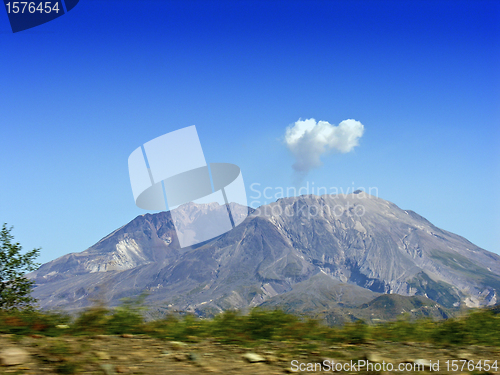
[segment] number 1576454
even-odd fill
[[[49,13],[53,12],[57,13],[61,10],[59,8],[59,4],[57,1],[55,2],[9,2],[5,4],[7,9],[7,13],[33,13],[37,12],[42,13]]]

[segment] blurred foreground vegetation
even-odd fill
[[[461,317],[439,321],[425,320],[411,321],[404,317],[396,321],[367,326],[362,320],[339,327],[328,327],[313,319],[304,319],[276,310],[264,310],[255,308],[245,315],[235,311],[227,311],[210,319],[199,319],[192,315],[170,315],[162,319],[146,322],[143,318],[143,308],[140,303],[129,300],[117,308],[109,309],[102,306],[95,306],[82,312],[76,317],[58,313],[33,310],[20,310],[0,311],[0,334],[57,336],[141,334],[168,340],[195,342],[211,339],[227,344],[236,344],[246,346],[257,345],[263,341],[324,342],[345,342],[353,344],[363,343],[367,341],[402,341],[425,342],[446,345],[477,345],[500,346],[500,315],[498,309],[484,309],[472,311]]]

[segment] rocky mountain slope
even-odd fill
[[[241,212],[252,211],[243,223],[223,235],[188,248],[180,249],[170,212],[142,215],[107,236],[86,251],[66,255],[43,265],[29,276],[37,282],[34,294],[43,308],[79,309],[88,305],[97,297],[112,305],[118,304],[120,299],[148,292],[147,302],[161,311],[174,309],[192,311],[202,315],[210,315],[229,308],[243,308],[278,301],[287,306],[299,306],[301,311],[313,309],[331,310],[338,306],[359,307],[384,293],[426,297],[446,307],[492,305],[498,302],[500,290],[500,256],[480,248],[458,235],[439,229],[415,212],[401,209],[391,202],[360,192],[348,195],[322,196],[307,195],[282,199],[254,210],[242,206],[234,207]],[[207,210],[226,210],[226,206],[189,204],[183,206],[186,220]]]

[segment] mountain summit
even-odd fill
[[[239,226],[220,236],[194,246],[180,249],[170,212],[142,215],[105,237],[85,251],[66,255],[43,265],[29,276],[37,282],[34,293],[43,308],[79,309],[88,305],[92,299],[100,298],[115,306],[121,298],[148,292],[147,303],[157,307],[193,311],[201,315],[211,314],[230,308],[242,308],[281,301],[289,306],[309,304],[300,309],[329,308],[332,303],[353,306],[367,303],[382,294],[426,297],[446,307],[493,305],[498,302],[500,290],[500,256],[480,248],[462,237],[438,228],[413,211],[401,209],[390,202],[357,190],[356,194],[315,196],[309,195],[283,199],[255,210],[233,204],[232,213],[250,214]],[[187,223],[207,210],[226,210],[226,206],[188,204],[183,206],[182,220]]]

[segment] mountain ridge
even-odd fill
[[[170,212],[141,215],[106,236],[84,252],[69,254],[47,263],[28,276],[36,281],[34,296],[40,300],[42,308],[84,308],[98,295],[111,305],[118,304],[120,298],[138,295],[144,291],[148,292],[147,302],[164,311],[175,308],[205,315],[233,308],[243,308],[260,305],[292,291],[295,286],[322,274],[332,280],[331,286],[339,282],[379,294],[396,294],[427,297],[448,308],[469,307],[496,304],[500,290],[500,256],[486,251],[459,236],[436,227],[426,219],[410,210],[402,210],[395,204],[362,192],[356,194],[316,196],[312,195],[284,198],[256,209],[240,206],[231,207],[249,215],[239,226],[220,236],[184,249],[180,249]],[[186,219],[207,209],[226,210],[225,206],[205,206],[192,203],[183,206]],[[304,290],[293,297],[299,302],[308,291]],[[365,291],[353,287],[353,295],[365,295]]]

